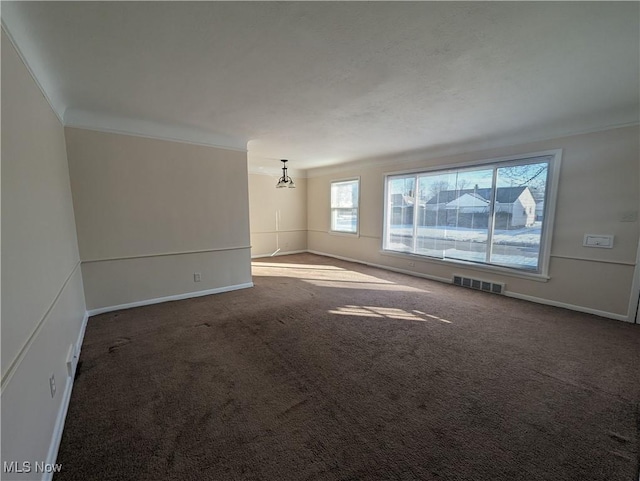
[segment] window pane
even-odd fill
[[[397,177],[389,179],[387,193],[388,197],[387,202],[387,229],[386,248],[397,251],[413,252],[413,227],[415,192],[415,176],[409,177]]]
[[[353,181],[339,182],[332,183],[331,188],[331,208],[352,208],[357,207],[358,201],[358,180]]]
[[[336,208],[332,210],[332,230],[344,232],[357,233],[357,209]]]
[[[419,177],[419,191],[418,234],[416,242],[416,253],[443,258],[449,258],[480,262],[486,262],[488,231],[490,219],[490,203],[492,188],[493,169],[485,169],[431,174],[424,174]]]
[[[331,182],[331,230],[340,232],[357,233],[358,216],[359,184],[359,180],[350,180],[348,181]]]
[[[385,221],[386,234],[383,249],[438,258],[494,265],[537,272],[543,271],[546,264],[542,258],[549,253],[542,239],[548,237],[545,203],[555,155],[546,155],[514,161],[502,161],[464,168],[388,176]]]
[[[494,232],[491,253],[491,264],[535,270],[539,268],[543,219],[544,213],[544,204],[549,166],[548,162],[530,164],[497,168],[497,184]]]

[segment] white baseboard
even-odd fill
[[[64,426],[70,402],[75,375],[76,364],[72,372],[67,381],[62,398],[62,402],[58,412],[46,460],[46,464],[53,465],[56,461],[58,452],[64,428]],[[79,359],[80,353],[89,316],[88,312],[85,312],[79,333],[74,348]],[[44,472],[42,477],[42,481],[50,481],[53,477],[53,473]]]
[[[282,251],[278,250],[273,253],[269,254],[264,254],[252,255],[251,258],[252,259],[271,257],[286,255],[290,255],[311,252],[307,250],[284,251]]]
[[[89,316],[126,309],[161,303],[170,301],[181,300],[226,292],[253,287],[253,282],[246,283],[199,291],[190,292],[186,293],[150,299],[117,305],[92,309],[87,312]]]
[[[606,318],[627,322],[634,322],[629,320],[628,316],[614,313],[566,303],[527,295],[508,291],[504,291],[505,296],[537,303],[571,310],[595,315]]]
[[[619,314],[561,302],[522,294],[513,292],[505,291],[503,295],[510,297],[546,305],[563,308],[576,311],[595,315],[606,318],[627,322],[634,322],[626,315]],[[452,284],[452,279],[433,276],[411,271],[363,261],[346,257],[335,255],[313,250],[308,250],[309,253],[330,257],[392,271],[445,283]]]

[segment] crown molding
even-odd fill
[[[55,88],[40,71],[42,79],[38,78],[4,19],[0,18],[1,27],[52,110],[63,126],[184,143],[244,152],[248,152],[248,139],[213,133],[193,127],[123,117],[71,108],[66,109],[62,102],[46,93],[45,84],[52,92]],[[292,176],[302,178],[309,178],[340,173],[363,167],[380,166],[431,160],[449,156],[468,154],[485,150],[518,146],[538,142],[554,140],[572,136],[594,133],[639,125],[638,120],[601,127],[560,131],[547,128],[547,132],[508,134],[499,138],[474,140],[410,151],[390,152],[383,155],[347,160],[336,164],[297,170],[288,169]],[[280,169],[255,165],[250,160],[248,164],[249,173],[264,175],[279,175]],[[29,53],[28,44],[25,48]]]
[[[247,152],[247,139],[209,132],[191,127],[170,124],[166,124],[145,120],[122,117],[78,109],[66,108],[62,102],[56,101],[47,92],[44,86],[47,82],[45,78],[41,81],[35,73],[26,56],[3,18],[0,16],[0,27],[15,50],[33,80],[54,113],[63,126],[104,132],[121,134],[219,148]]]
[[[509,136],[510,141],[498,140],[484,140],[461,143],[448,146],[390,153],[384,155],[353,160],[334,165],[312,168],[307,170],[307,177],[312,178],[352,171],[355,169],[379,166],[385,166],[422,161],[429,161],[451,156],[462,155],[502,148],[521,146],[534,143],[561,139],[574,136],[591,134],[624,128],[640,126],[640,122],[634,121],[597,128],[580,130],[553,136],[546,135],[538,136],[517,135]]]
[[[200,129],[172,124],[168,124],[138,119],[134,119],[77,109],[66,109],[63,124],[67,127],[76,128],[162,140],[170,141],[237,151],[247,152],[247,141],[240,138],[208,132]]]
[[[56,108],[55,104],[51,98],[47,93],[41,82],[40,82],[15,39],[10,30],[5,23],[4,18],[0,17],[0,27],[13,47],[33,80],[47,102],[51,109],[62,125],[64,125],[63,116],[60,111],[62,107]]]

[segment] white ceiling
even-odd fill
[[[580,2],[558,3],[449,2],[421,3],[373,2],[2,2],[2,21],[64,124],[152,135],[248,149],[252,168],[280,167],[278,159],[289,158],[291,168],[306,169],[399,152],[442,149],[457,145],[539,139],[639,122],[640,23],[639,3]]]

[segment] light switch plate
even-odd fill
[[[583,244],[583,246],[587,247],[602,248],[612,248],[613,244],[614,236],[612,235],[589,234],[585,234]]]

